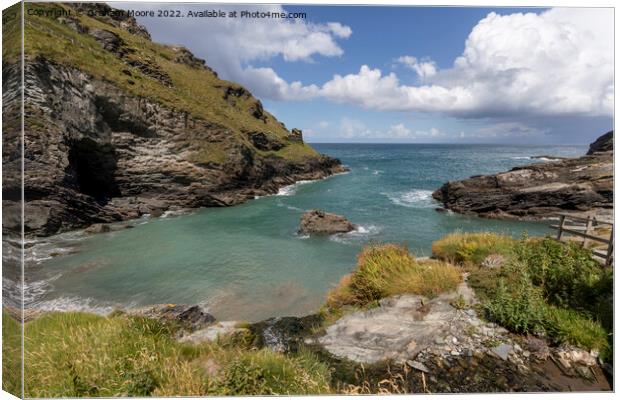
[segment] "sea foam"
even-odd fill
[[[435,207],[436,205],[432,197],[432,191],[423,189],[411,189],[413,190],[390,193],[381,193],[388,197],[393,204],[405,207],[414,208],[426,208]]]

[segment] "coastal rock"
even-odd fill
[[[596,153],[606,152],[613,151],[613,131],[610,131],[600,137],[594,142],[590,145],[588,150],[587,155],[593,155]]]
[[[363,363],[375,363],[387,360],[402,362],[413,359],[422,351],[437,352],[441,354],[455,352],[465,347],[473,341],[463,333],[473,330],[470,320],[478,318],[469,316],[465,311],[454,307],[451,302],[460,297],[471,303],[475,301],[472,291],[465,283],[461,283],[456,292],[443,294],[433,299],[427,299],[422,296],[412,295],[403,295],[382,299],[378,307],[345,315],[326,329],[323,335],[308,342],[319,345],[336,357]]]
[[[494,324],[486,324],[474,314],[450,304],[461,295],[470,305],[476,301],[471,289],[464,281],[454,293],[445,293],[434,299],[428,299],[413,295],[403,295],[382,299],[378,307],[346,314],[322,332],[305,340],[306,346],[321,355],[337,371],[357,365],[356,371],[363,377],[355,385],[363,385],[371,376],[377,381],[384,379],[390,385],[396,383],[394,376],[406,376],[401,384],[410,385],[403,391],[416,393],[427,391],[433,393],[468,392],[547,391],[585,390],[610,390],[595,359],[595,355],[570,347],[555,350],[553,354],[567,366],[559,371],[553,362],[530,356],[529,350],[524,351],[519,342],[523,339]],[[532,343],[532,347],[541,347],[539,343]],[[544,341],[532,338],[533,342]],[[480,334],[484,328],[487,334]]]
[[[104,77],[86,66],[54,59],[51,54],[27,53],[24,64],[25,98],[28,109],[25,118],[24,187],[26,215],[24,226],[26,236],[47,236],[66,231],[137,218],[146,214],[157,216],[173,208],[219,207],[239,204],[259,196],[277,193],[280,188],[302,180],[320,179],[345,170],[338,160],[319,154],[273,117],[250,92],[236,84],[219,80],[202,61],[180,46],[167,46],[171,60],[161,58],[145,30],[130,16],[103,4],[71,4],[84,14],[70,46],[88,48],[94,56],[104,58],[114,54],[106,70],[112,72]],[[4,124],[3,149],[3,206],[5,210],[19,210],[21,198],[20,118],[7,118]],[[3,65],[3,97],[5,114],[19,116],[21,76],[21,64]],[[180,79],[178,71],[164,68],[163,64],[170,61],[184,64],[182,75],[193,74],[196,82],[207,82],[204,93],[198,88],[192,88],[203,101],[183,97],[183,91],[170,86]],[[67,18],[49,21],[49,27],[40,27],[34,19],[29,29],[64,43]],[[5,231],[22,226],[19,218],[6,218]],[[147,82],[137,94],[133,84],[138,79]],[[251,139],[243,132],[258,132]],[[102,46],[91,46],[94,37]]]
[[[110,226],[107,224],[93,224],[84,230],[84,233],[91,234],[110,232],[111,230]]]
[[[356,226],[350,222],[344,217],[339,215],[330,213],[320,210],[312,210],[303,214],[301,218],[300,227],[298,233],[304,235],[326,235],[340,233],[346,233],[355,230]]]
[[[273,318],[250,325],[250,330],[255,336],[255,340],[254,344],[258,347],[266,347],[279,352],[297,351],[304,338],[310,335],[322,322],[322,318],[318,313],[301,317],[285,317]]]
[[[198,344],[206,342],[213,342],[225,337],[249,331],[247,330],[249,329],[241,327],[242,324],[236,321],[226,321],[222,322],[216,322],[209,326],[208,327],[196,330],[189,333],[182,334],[178,339],[178,342]]]
[[[135,35],[151,41],[150,35],[144,26],[138,24],[135,18],[125,11],[117,9],[115,9],[104,3],[76,3],[72,6],[78,11],[112,26],[123,29]]]
[[[161,305],[157,305],[141,308],[129,310],[127,314],[142,316],[164,321],[179,323],[184,329],[191,332],[206,328],[216,322],[215,317],[203,310],[200,306],[194,305],[194,306],[170,304],[165,304]]]
[[[459,213],[501,219],[528,219],[533,220],[552,217],[557,212],[580,213],[593,213],[605,218],[609,216],[613,208],[613,152],[599,150],[610,148],[609,144],[613,142],[613,132],[609,132],[594,142],[588,155],[577,158],[570,158],[548,163],[538,163],[514,168],[510,171],[491,175],[476,176],[465,180],[449,182],[433,193],[433,197],[442,203],[445,208]]]

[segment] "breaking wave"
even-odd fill
[[[392,203],[400,206],[412,208],[429,208],[434,207],[437,205],[432,197],[433,191],[421,189],[415,189],[407,191],[392,193],[381,193],[388,197]]]

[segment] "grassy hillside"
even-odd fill
[[[83,313],[50,313],[26,324],[25,355],[25,393],[27,397],[187,396],[256,394],[319,394],[328,392],[330,372],[314,355],[303,351],[293,356],[287,356],[266,350],[250,349],[243,335],[214,343],[200,345],[182,344],[172,339],[177,327],[151,319],[118,314],[106,317]],[[19,329],[17,322],[3,313],[3,324],[9,329]],[[5,387],[9,389],[18,384],[18,376],[5,375]]]
[[[180,48],[155,43],[142,36],[133,34],[124,29],[85,15],[78,15],[70,6],[61,4],[27,3],[25,26],[25,53],[28,60],[40,56],[60,64],[77,68],[97,79],[105,80],[133,95],[148,98],[177,111],[186,111],[192,116],[227,127],[231,132],[231,139],[249,144],[248,137],[242,132],[259,131],[282,141],[286,145],[277,151],[257,151],[265,155],[271,154],[289,159],[299,159],[318,155],[309,145],[288,140],[290,132],[269,113],[263,110],[259,102],[238,84],[220,79],[208,69],[176,62]],[[76,22],[87,32],[102,29],[112,32],[121,38],[126,53],[122,58],[104,48],[89,33],[81,33],[59,19],[46,16],[28,15],[28,9],[56,10],[61,9],[71,12],[71,20]],[[144,73],[140,67],[145,66],[170,78],[170,85],[165,84]],[[3,51],[5,62],[17,62],[19,55],[19,48],[9,47]],[[252,112],[260,108],[261,118],[257,118]]]

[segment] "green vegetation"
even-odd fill
[[[255,118],[253,110],[262,109],[258,101],[236,83],[221,80],[210,71],[175,62],[177,51],[174,47],[155,43],[127,31],[86,15],[75,16],[76,22],[88,29],[105,29],[118,35],[126,47],[131,49],[124,57],[134,65],[129,64],[113,53],[104,49],[93,37],[86,33],[80,33],[55,18],[28,14],[25,23],[25,53],[27,58],[43,57],[56,63],[77,68],[94,77],[110,83],[131,94],[158,102],[174,110],[186,111],[192,116],[218,124],[230,130],[229,140],[247,146],[252,146],[244,131],[260,131],[281,139],[287,145],[277,151],[258,153],[300,161],[308,157],[317,157],[317,152],[307,145],[288,141],[289,132],[268,111],[262,111],[263,119]],[[170,77],[173,85],[169,86],[146,74],[136,65],[146,65]],[[69,5],[46,3],[27,3],[25,8],[50,9],[70,9]],[[4,51],[5,63],[19,61],[19,46],[13,46]],[[221,161],[226,156],[219,151],[214,158],[208,157],[207,162]],[[241,94],[227,97],[227,90]],[[211,149],[205,148],[203,155]]]
[[[82,313],[49,313],[27,323],[25,327],[25,395],[31,397],[121,396],[170,396],[306,394],[346,393],[351,387],[329,361],[305,348],[283,354],[253,347],[254,337],[250,330],[223,338],[214,343],[193,344],[181,343],[174,339],[179,327],[174,324],[118,312],[106,317]],[[611,353],[611,273],[592,260],[588,252],[577,245],[560,243],[548,238],[524,238],[520,240],[485,233],[481,234],[453,234],[435,243],[433,247],[439,260],[418,260],[403,246],[391,244],[365,247],[359,256],[357,266],[328,296],[323,312],[326,324],[346,312],[374,306],[381,298],[404,293],[414,293],[431,297],[455,289],[461,279],[460,269],[444,261],[458,258],[469,275],[468,282],[476,291],[486,317],[517,333],[530,333],[547,337],[557,344],[568,343],[600,351],[602,358],[609,360]],[[19,394],[20,325],[4,311],[3,328],[5,362],[3,366],[4,388]],[[483,256],[502,254],[502,265],[487,265]],[[470,307],[461,297],[452,302],[458,308]]]
[[[27,397],[128,396],[188,396],[254,394],[255,395],[329,393],[330,371],[312,354],[303,350],[294,355],[285,355],[266,350],[255,350],[248,345],[249,341],[242,338],[198,345],[184,344],[172,339],[178,327],[147,318],[127,316],[121,313],[106,317],[83,313],[50,313],[26,324],[25,351],[25,393]],[[4,373],[5,389],[19,388],[19,375]],[[3,316],[3,325],[8,329],[20,328],[7,314]],[[19,343],[5,342],[5,351],[19,351]]]
[[[320,361],[313,353],[303,350],[293,357],[289,357],[265,349],[258,351],[244,353],[226,366],[223,375],[222,395],[227,395],[304,394],[330,394],[330,388],[329,384],[330,374],[328,367]]]
[[[611,356],[611,335],[613,316],[612,308],[613,278],[611,269],[602,266],[592,258],[590,251],[582,248],[576,243],[562,243],[550,238],[529,238],[525,236],[519,241],[508,237],[489,233],[455,233],[433,243],[433,255],[439,259],[459,262],[470,274],[468,280],[483,303],[484,310],[488,318],[515,332],[544,335],[557,343],[568,343],[600,351],[604,359]],[[489,266],[487,257],[498,257],[502,259],[501,265]]]
[[[445,291],[454,290],[461,279],[460,271],[450,264],[433,260],[417,261],[414,255],[410,253],[406,247],[392,244],[371,246],[363,249],[359,256],[356,269],[349,275],[343,278],[338,286],[328,294],[326,307],[333,312],[346,307],[365,307],[373,305],[382,298],[398,294],[410,293],[433,297]]]
[[[21,326],[19,322],[8,314],[4,309],[2,315],[2,389],[19,397],[20,397],[22,392],[21,381],[21,371],[22,367],[21,356]]]
[[[13,62],[11,63],[19,62],[19,59],[21,51],[21,31],[20,27],[21,21],[21,3],[17,3],[3,10],[2,11],[2,27],[3,37],[2,42],[3,62],[6,63]]]
[[[463,265],[479,265],[491,254],[509,255],[516,240],[508,236],[495,234],[490,232],[466,233],[455,232],[446,236],[432,244],[432,252],[435,257],[442,260]]]

